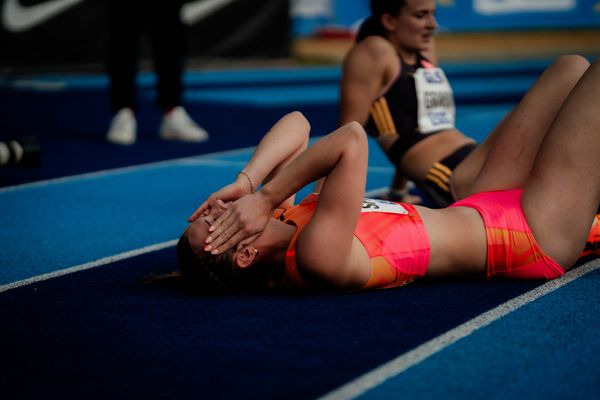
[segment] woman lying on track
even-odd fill
[[[600,239],[600,219],[594,217],[600,200],[600,170],[596,167],[600,148],[600,61],[591,65],[581,57],[566,55],[549,67],[500,127],[494,144],[477,176],[464,191],[469,195],[446,209],[433,209],[405,204],[364,199],[368,155],[366,134],[359,123],[351,123],[322,138],[305,151],[310,124],[297,112],[283,117],[262,140],[251,159],[234,182],[213,194],[190,217],[191,223],[180,239],[178,251],[182,276],[198,287],[243,290],[261,289],[280,286],[329,291],[348,291],[400,286],[418,278],[468,275],[521,279],[550,279],[560,276],[574,265],[589,239],[591,250]],[[309,183],[326,176],[321,194],[309,196],[298,205],[290,208],[294,193]]]

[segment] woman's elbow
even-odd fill
[[[346,264],[335,267],[334,264],[322,265],[316,264],[303,267],[299,266],[298,270],[303,279],[308,286],[315,290],[323,292],[338,292],[353,291],[363,287],[367,281],[361,274],[357,274],[350,270]]]

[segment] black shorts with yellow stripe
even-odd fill
[[[445,158],[433,164],[427,174],[423,184],[419,186],[431,200],[434,207],[443,208],[448,206],[455,202],[450,189],[450,178],[456,166],[462,162],[477,146],[474,142],[461,147]]]

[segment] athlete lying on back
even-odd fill
[[[510,115],[529,128],[522,130],[502,129],[479,174],[470,185],[471,195],[448,208],[436,210],[405,204],[363,201],[368,158],[365,132],[358,123],[351,123],[326,136],[305,151],[309,129],[308,123],[298,112],[283,117],[262,140],[253,156],[236,181],[215,193],[196,210],[178,246],[182,276],[200,286],[212,286],[234,290],[256,289],[282,285],[321,290],[355,290],[398,286],[424,276],[436,277],[463,274],[522,279],[552,279],[565,273],[580,256],[587,240],[600,240],[599,219],[594,217],[600,198],[600,171],[596,167],[600,141],[597,129],[600,124],[600,62],[590,66],[584,58],[569,56],[561,58],[547,70]],[[296,207],[289,207],[297,190],[320,177],[326,177],[321,194],[307,198]],[[550,126],[533,118],[538,108],[557,115]],[[547,106],[557,96],[564,100],[556,111]]]

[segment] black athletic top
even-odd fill
[[[419,131],[418,124],[418,105],[414,74],[417,69],[430,67],[433,65],[419,53],[416,64],[408,64],[402,61],[400,74],[387,91],[372,104],[370,111],[370,116],[365,127],[370,136],[377,137],[383,134],[398,134],[398,145],[402,150],[402,154],[417,143],[436,132],[424,134]]]

